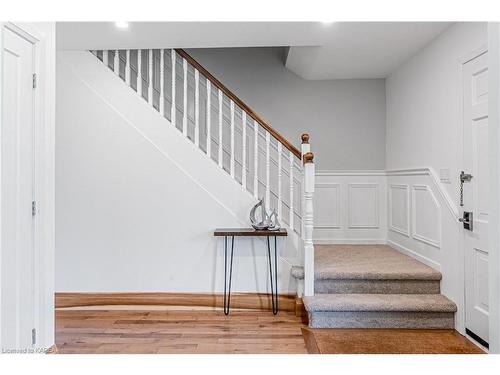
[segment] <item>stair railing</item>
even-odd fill
[[[141,97],[167,119],[209,157],[256,198],[265,197],[266,209],[275,208],[281,221],[299,234],[304,246],[305,295],[312,295],[314,288],[314,252],[312,239],[313,219],[314,166],[307,133],[302,136],[301,152],[218,80],[183,49],[142,49],[138,50],[106,50],[90,51],[95,55]]]

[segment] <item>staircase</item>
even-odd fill
[[[103,96],[104,101],[114,107],[119,106],[124,118],[132,119],[138,131],[175,163],[181,164],[182,169],[229,212],[241,222],[240,226],[247,226],[249,208],[263,197],[267,211],[275,209],[282,226],[288,229],[289,234],[285,248],[286,255],[281,254],[283,266],[302,265],[305,270],[305,288],[311,295],[313,291],[313,247],[312,238],[313,220],[314,164],[307,133],[302,135],[301,151],[294,146],[182,49],[131,49],[127,50],[93,50],[89,52],[102,63],[95,73],[104,74],[114,73],[117,79],[113,83],[113,88],[102,87],[95,75],[86,70],[84,80]],[[66,53],[65,58],[75,70],[90,64],[79,63],[77,54]],[[220,175],[222,170],[232,186],[222,188],[216,184],[215,174]],[[187,157],[178,152],[177,142],[190,143]],[[131,108],[149,106],[143,119]],[[229,190],[235,185],[241,186],[239,197]],[[289,284],[289,270],[282,269],[285,274],[283,284]],[[245,203],[253,197],[253,204]]]
[[[314,247],[312,242],[313,220],[314,164],[307,133],[302,135],[301,151],[295,147],[183,50],[166,49],[144,50],[109,50],[91,51],[105,66],[99,65],[100,74],[114,73],[118,79],[113,82],[113,88],[99,87],[101,93],[106,91],[106,101],[112,105],[120,102],[125,117],[132,118],[135,124],[143,124],[140,131],[175,162],[181,153],[176,144],[189,142],[195,147],[185,146],[182,170],[189,170],[192,178],[228,210],[240,218],[247,217],[248,208],[261,197],[265,198],[266,209],[276,209],[282,225],[289,229],[288,244],[296,248],[296,257],[290,261],[292,277],[296,279],[298,296],[302,298],[309,317],[309,326],[315,328],[454,328],[455,304],[440,293],[441,273],[387,246],[377,245],[355,246],[343,245]],[[222,190],[216,183],[213,176],[222,173],[232,182]],[[88,72],[86,79],[95,87],[100,85],[94,72]],[[74,55],[73,66],[78,67],[78,56]],[[121,85],[132,91],[123,94]],[[288,279],[288,273],[282,269],[283,279]],[[154,122],[156,127],[146,125]]]
[[[454,329],[454,315],[456,311],[456,305],[440,293],[441,273],[385,245],[315,245],[315,295],[304,297],[304,304],[309,316],[309,326],[313,328],[396,328]],[[301,277],[300,269],[296,268],[292,271],[296,277]]]

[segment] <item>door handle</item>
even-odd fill
[[[473,231],[473,212],[464,211],[463,213],[463,217],[458,219],[463,224],[464,229],[471,231]]]

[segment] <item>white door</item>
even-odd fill
[[[489,339],[488,270],[489,255],[488,248],[489,196],[488,155],[488,59],[487,52],[466,63],[463,68],[464,105],[464,160],[463,164],[465,173],[472,174],[471,182],[464,182],[463,210],[473,213],[473,224],[472,231],[464,229],[465,245],[465,287],[466,309],[465,324],[468,334],[486,346]]]
[[[34,100],[33,83],[34,61],[34,44],[4,27],[2,92],[3,98],[1,132],[1,219],[1,337],[2,349],[29,349],[32,345],[32,330],[34,326],[34,219],[32,213],[32,203],[34,195]]]

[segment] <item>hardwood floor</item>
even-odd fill
[[[354,354],[385,353],[483,353],[480,349],[454,330],[407,330],[385,329],[309,329],[293,311],[280,311],[276,317],[269,311],[245,310],[232,310],[229,316],[225,316],[220,309],[171,306],[127,306],[126,310],[119,306],[102,306],[97,307],[56,308],[56,342],[59,353],[83,354],[88,353],[171,353],[179,354],[192,353],[225,353],[278,354],[335,353]]]
[[[279,312],[277,316],[268,311],[231,311],[230,316],[225,316],[222,311],[206,310],[174,310],[168,309],[146,310],[66,310],[56,309],[56,343],[60,353],[216,353],[247,353],[258,354],[271,353],[280,354],[307,353],[301,330],[302,326],[301,318],[296,317],[294,312]]]

